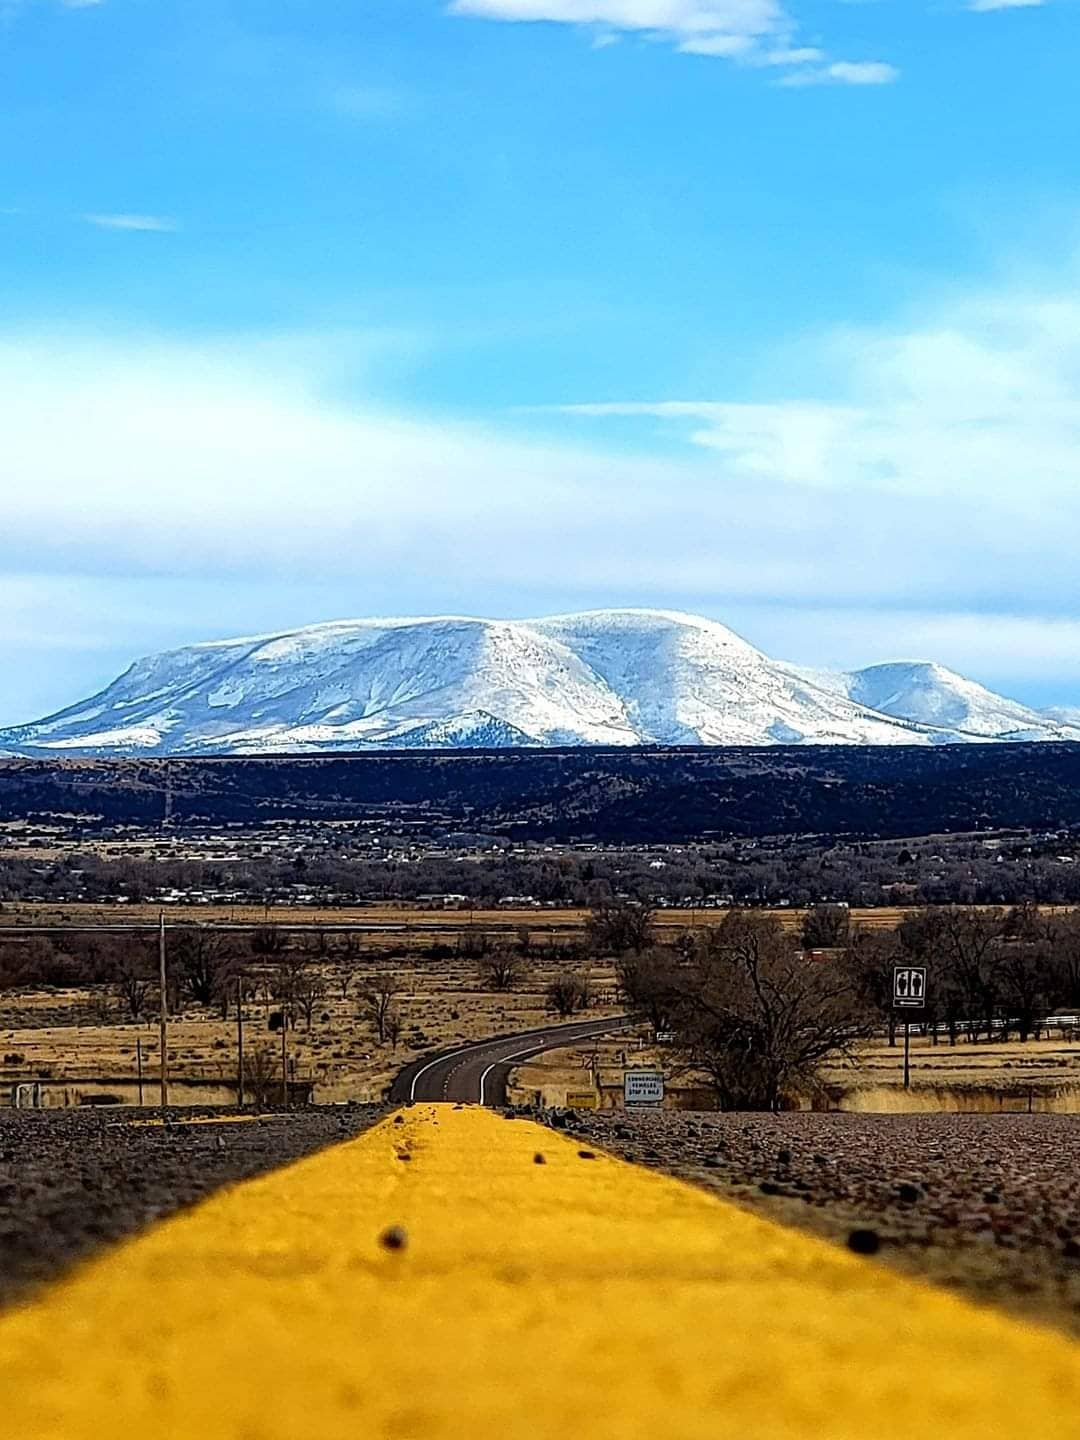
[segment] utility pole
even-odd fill
[[[244,1044],[243,1021],[243,975],[238,973],[236,995],[237,1017],[238,1077],[237,1084],[237,1103],[239,1108],[243,1108],[244,1102]]]
[[[905,1019],[904,1032],[904,1060],[903,1087],[906,1091],[910,1089],[910,1020]]]
[[[164,912],[159,913],[159,973],[160,995],[160,1103],[163,1111],[168,1107],[168,1053],[167,1049],[168,1007],[167,982],[166,932]]]

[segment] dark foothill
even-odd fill
[[[389,1250],[396,1251],[406,1249],[408,1242],[407,1231],[401,1225],[395,1225],[386,1229],[379,1238],[379,1242],[382,1247]]]
[[[880,1236],[877,1231],[867,1228],[857,1228],[850,1232],[847,1240],[848,1248],[856,1254],[865,1255],[873,1255],[879,1252],[881,1244]]]

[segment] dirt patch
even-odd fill
[[[382,1111],[374,1107],[348,1107],[340,1110],[266,1114],[239,1125],[215,1115],[173,1111],[164,1127],[135,1112],[0,1112],[0,1305],[26,1298],[39,1285],[107,1245],[129,1236],[153,1222],[201,1199],[220,1187],[279,1167],[365,1130]]]
[[[721,1115],[668,1112],[605,1112],[554,1117],[575,1134],[626,1158],[705,1186],[728,1200],[858,1249],[872,1233],[878,1259],[901,1271],[1080,1335],[1080,1123],[1061,1115],[877,1115],[839,1114]]]

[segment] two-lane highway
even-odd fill
[[[499,1106],[505,1104],[507,1078],[513,1066],[547,1050],[561,1048],[626,1029],[630,1022],[626,1016],[603,1020],[578,1022],[482,1040],[412,1062],[402,1070],[391,1085],[390,1101],[399,1104],[415,1101],[451,1101]]]

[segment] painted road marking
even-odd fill
[[[415,1101],[417,1083],[422,1076],[437,1065],[455,1057],[464,1054],[473,1047],[470,1046],[441,1055],[430,1061],[418,1070],[414,1075],[411,1082],[409,1096],[410,1102]],[[444,1094],[446,1088],[444,1084]]]
[[[677,1182],[599,1154],[530,1122],[505,1120],[483,1109],[419,1105],[354,1140],[220,1194],[105,1256],[31,1305],[0,1317],[0,1407],[4,1434],[23,1440],[481,1440],[568,1440],[920,1440],[1075,1439],[1080,1405],[1080,1347],[1061,1335],[981,1310]]]

